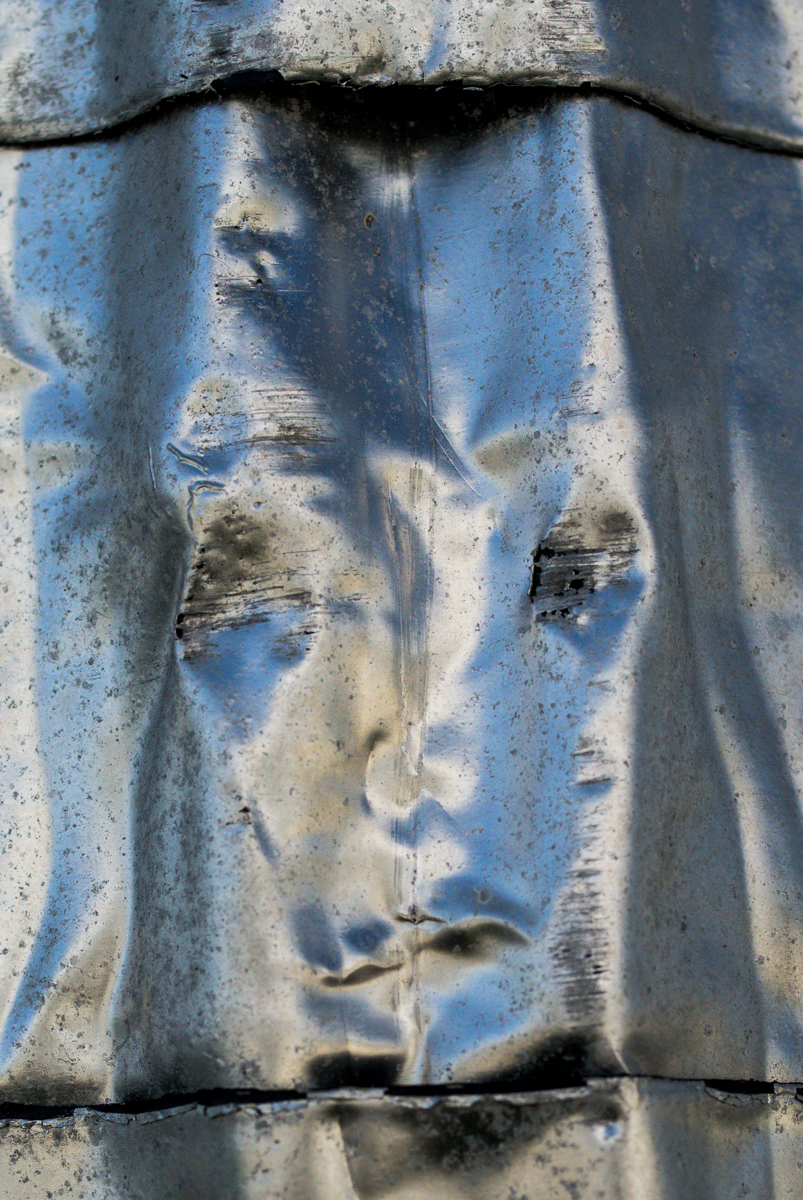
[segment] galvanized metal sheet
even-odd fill
[[[0,55],[0,137],[11,140],[61,136],[101,128],[147,110],[164,97],[197,91],[237,73],[268,72],[286,80],[352,81],[358,83],[518,83],[572,86],[583,83],[630,91],[698,124],[782,145],[803,146],[803,11],[800,0],[651,0],[522,0],[453,0],[448,4],[419,0],[380,4],[367,0],[311,5],[302,0],[97,0],[5,0]]]
[[[566,98],[511,112],[473,94],[375,121],[369,102],[342,94],[339,111],[316,92],[302,102],[235,101],[183,109],[114,140],[1,153],[2,177],[2,778],[2,1095],[19,1103],[92,1103],[221,1087],[285,1088],[579,1078],[592,1073],[798,1080],[803,1073],[803,887],[801,655],[802,299],[801,163],[689,135],[614,100]]]
[[[0,1171],[8,1200],[41,1200],[63,1194],[82,1200],[173,1200],[180,1195],[211,1200],[479,1200],[495,1197],[549,1200],[565,1195],[577,1200],[731,1200],[735,1196],[796,1200],[800,1193],[803,1109],[795,1094],[752,1096],[716,1092],[694,1083],[622,1080],[594,1083],[586,1088],[531,1095],[413,1098],[337,1095],[297,1103],[213,1106],[191,1105],[133,1116],[89,1111],[47,1121],[10,1121],[0,1128]]]

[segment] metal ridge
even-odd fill
[[[745,127],[733,127],[702,119],[668,101],[664,104],[634,91],[588,81],[577,84],[512,84],[466,85],[459,81],[437,84],[426,83],[358,84],[348,81],[337,83],[315,81],[285,82],[276,71],[239,73],[213,81],[204,89],[170,94],[137,112],[98,126],[50,136],[2,136],[3,124],[0,120],[0,150],[28,150],[95,144],[121,137],[180,110],[228,100],[266,99],[273,102],[299,95],[299,89],[318,88],[334,96],[361,99],[369,93],[374,104],[378,95],[385,99],[410,101],[432,90],[455,97],[465,93],[482,93],[484,98],[502,100],[501,104],[524,111],[545,98],[598,97],[638,109],[677,129],[709,140],[763,153],[796,158],[803,157],[803,139],[758,134]]]

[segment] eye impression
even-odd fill
[[[528,594],[534,609],[535,619],[541,622],[560,622],[574,619],[578,611],[596,591],[608,584],[626,579],[637,550],[635,525],[630,515],[624,512],[609,512],[591,522],[582,513],[567,514],[534,549],[530,583]]]
[[[265,620],[276,613],[288,609],[311,608],[313,599],[308,580],[304,554],[288,554],[279,532],[257,514],[245,511],[228,500],[211,505],[206,519],[199,527],[182,605],[176,620],[175,633],[187,651],[206,632],[235,628]]]

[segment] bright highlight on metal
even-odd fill
[[[796,1196],[799,1084],[803,1078],[803,664],[802,181],[793,4],[762,13],[646,11],[578,4],[303,14],[298,5],[164,5],[142,26],[134,10],[10,8],[0,99],[7,144],[0,149],[0,859],[0,1159],[12,1200],[72,1187],[85,1199],[191,1194],[204,1182],[212,1198],[548,1196],[667,1197]],[[446,83],[444,88],[299,86],[332,80]]]

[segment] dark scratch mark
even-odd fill
[[[231,629],[267,620],[270,616],[289,609],[299,609],[299,620],[275,638],[274,653],[289,658],[295,657],[302,643],[317,630],[312,594],[304,570],[306,555],[292,557],[281,553],[278,531],[256,516],[239,508],[230,500],[222,500],[211,509],[199,530],[183,602],[175,624],[176,637],[196,650],[200,648],[200,635],[218,629]]]
[[[535,548],[528,594],[533,604],[536,619],[543,622],[572,619],[578,610],[602,585],[624,579],[636,553],[635,526],[629,515],[621,512],[612,512],[593,522],[593,526],[579,514],[567,514]]]
[[[307,450],[330,445],[338,442],[332,415],[324,401],[314,394],[298,388],[254,389],[250,398],[252,402],[247,413],[229,414],[224,418],[213,418],[198,439],[204,455],[212,452],[245,450],[251,447],[275,447],[278,451]],[[196,463],[205,471],[202,456],[195,460],[184,451],[179,451],[190,466]],[[168,446],[175,454],[176,447]]]
[[[447,924],[443,918],[439,918],[417,909],[412,909],[407,912],[395,914],[395,920],[404,923],[408,923],[416,926],[427,923]]]

